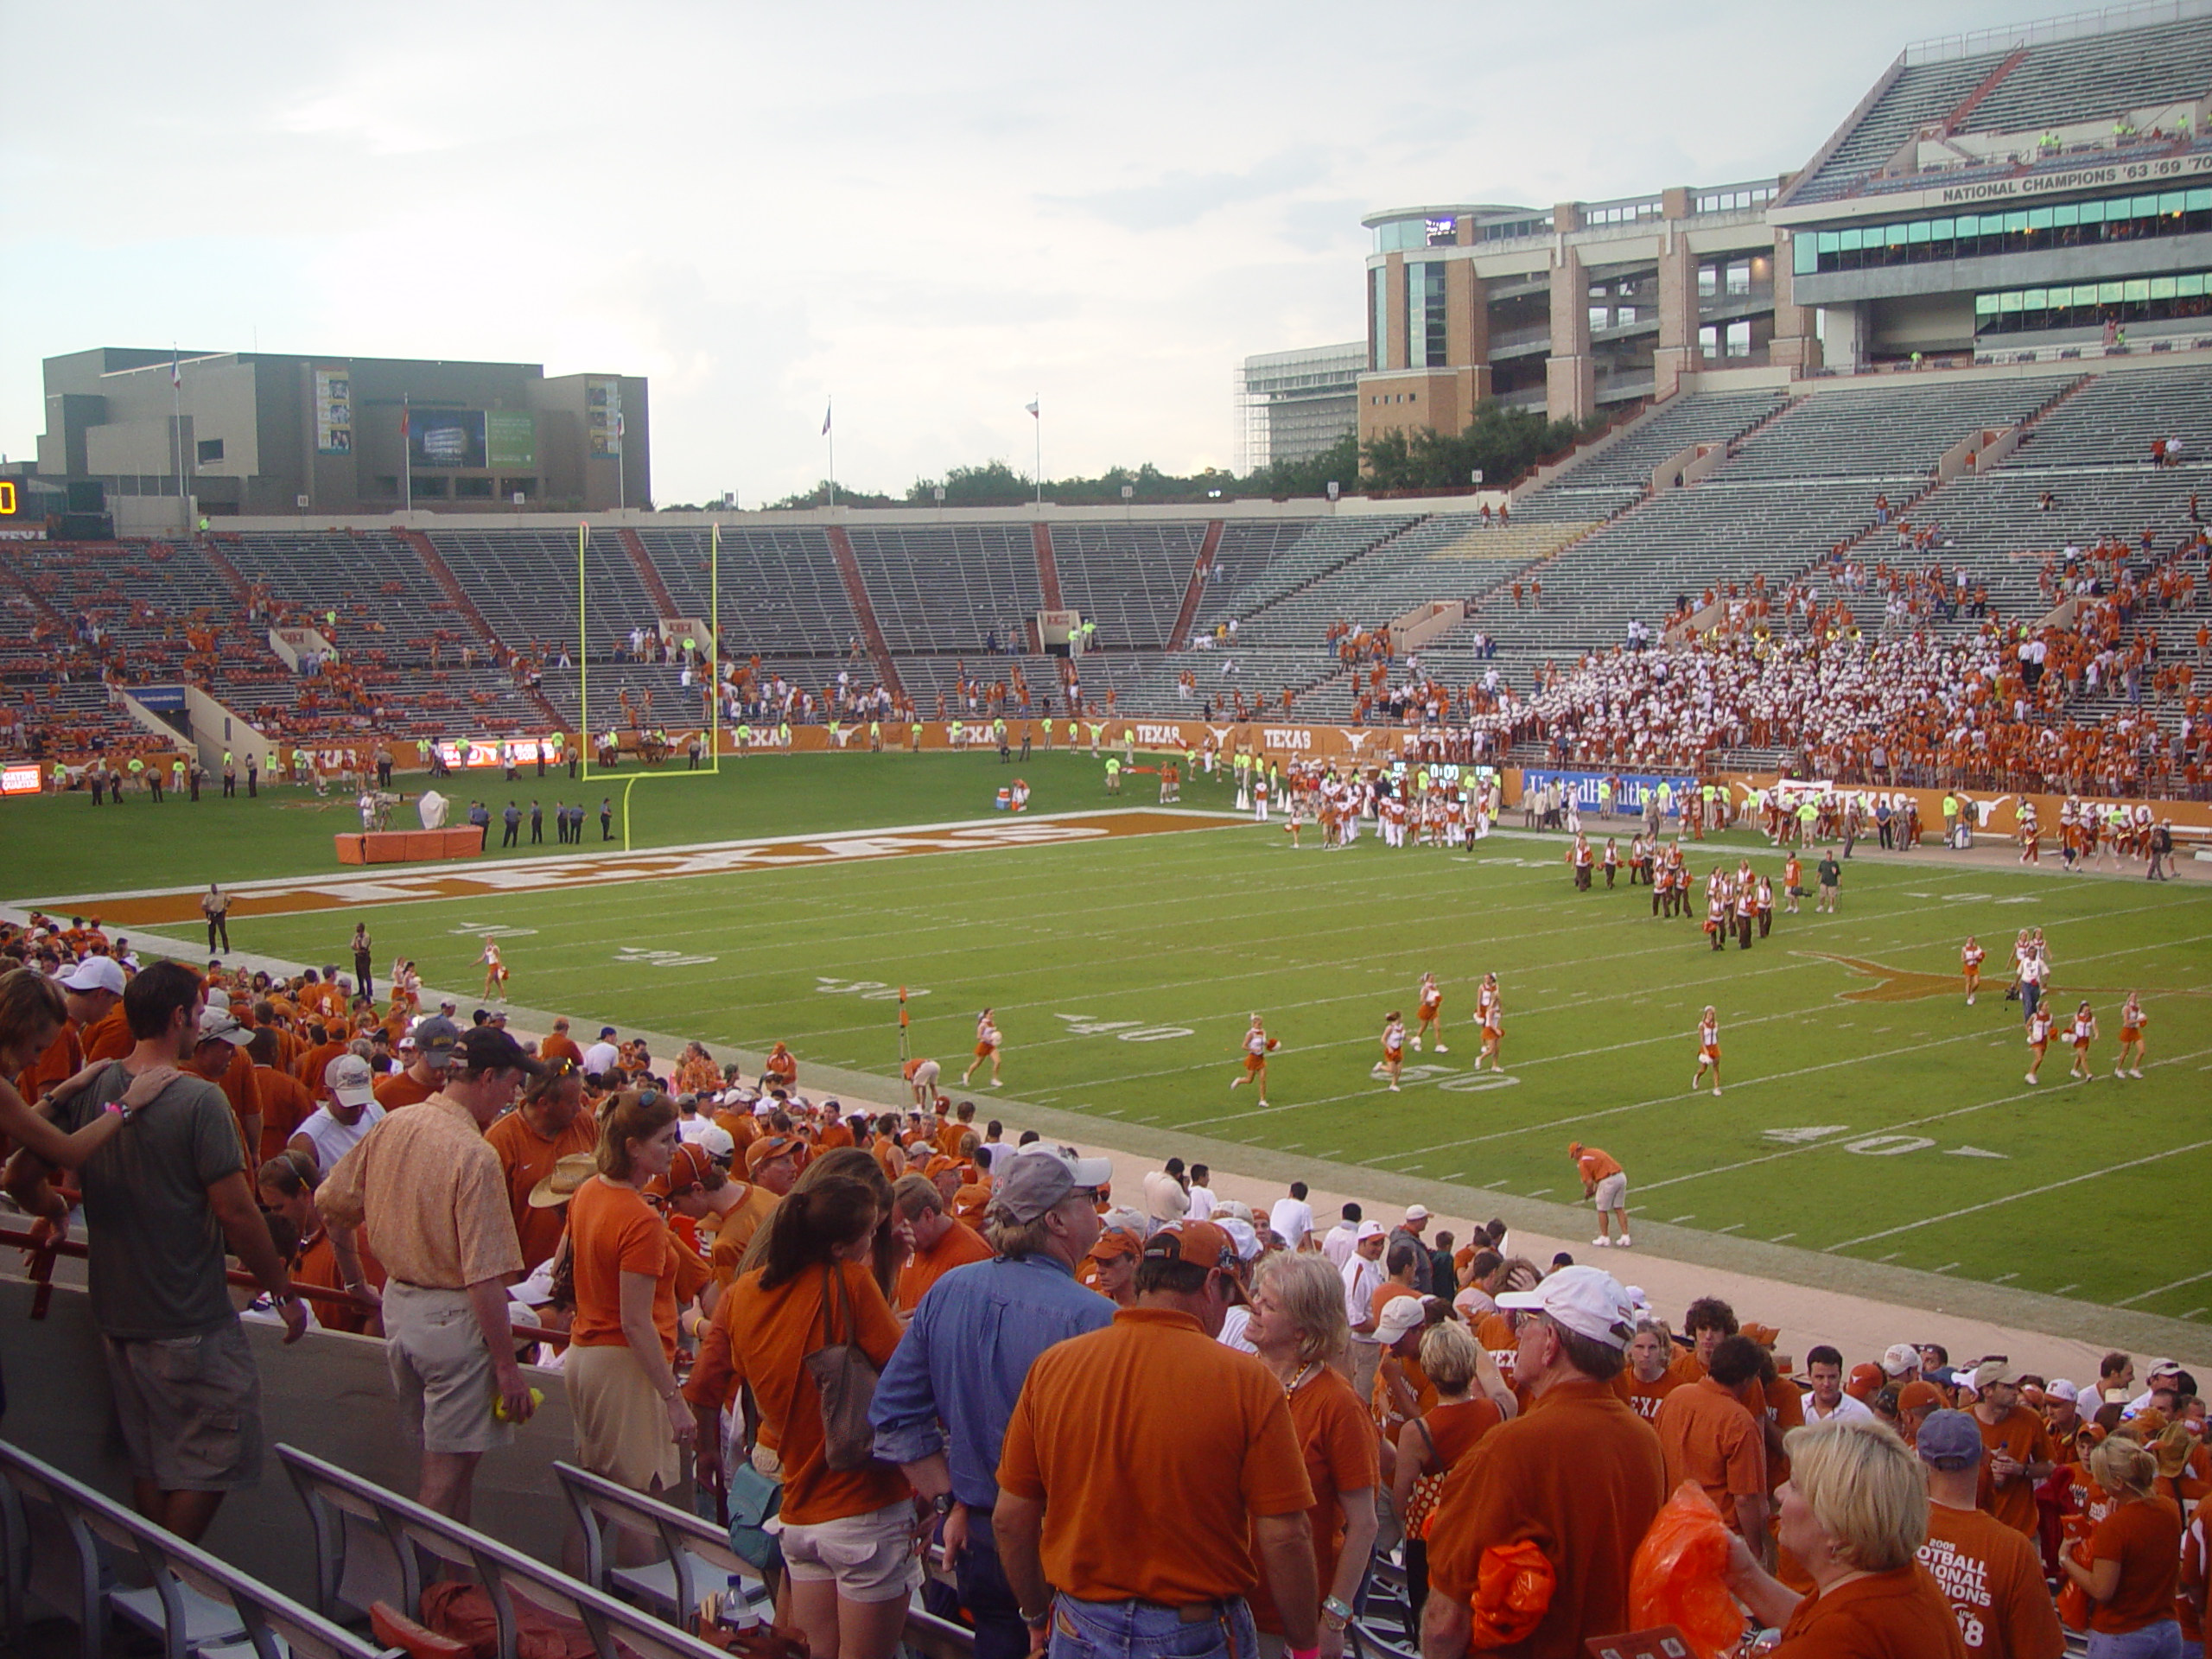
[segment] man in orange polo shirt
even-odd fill
[[[1690,1348],[1677,1356],[1669,1370],[1683,1383],[1694,1382],[1706,1375],[1712,1352],[1721,1340],[1738,1332],[1739,1325],[1731,1305],[1719,1298],[1707,1297],[1694,1300],[1685,1312],[1682,1334],[1689,1339]]]
[[[992,1530],[1033,1645],[1066,1654],[1142,1648],[1192,1659],[1250,1659],[1258,1643],[1246,1595],[1264,1570],[1292,1652],[1311,1656],[1318,1643],[1319,1593],[1307,1514],[1313,1497],[1281,1385],[1263,1367],[1215,1340],[1236,1292],[1236,1247],[1213,1223],[1181,1222],[1152,1236],[1138,1269],[1136,1305],[1117,1311],[1112,1325],[1052,1346],[1033,1363],[1003,1440]]]
[[[1655,1433],[1611,1390],[1636,1326],[1635,1308],[1617,1281],[1599,1268],[1573,1265],[1554,1273],[1530,1291],[1503,1293],[1497,1304],[1525,1313],[1516,1333],[1515,1383],[1531,1401],[1522,1414],[1490,1432],[1452,1467],[1437,1501],[1427,1540],[1430,1592],[1422,1611],[1421,1650],[1426,1659],[1462,1659],[1469,1652],[1484,1562],[1529,1544],[1540,1553],[1553,1580],[1541,1605],[1520,1610],[1484,1603],[1484,1650],[1506,1650],[1527,1659],[1583,1659],[1585,1637],[1629,1629],[1629,1579],[1633,1554],[1662,1505],[1669,1490],[1665,1461]]]
[[[1977,1395],[1972,1412],[1989,1456],[1983,1461],[1979,1502],[1997,1519],[2031,1539],[2038,1535],[2038,1516],[2034,1489],[2051,1474],[2056,1463],[2056,1451],[2043,1418],[2018,1403],[2023,1372],[2003,1359],[1989,1359],[1977,1366],[1973,1375]]]
[[[993,1249],[974,1229],[951,1214],[937,1185],[920,1175],[903,1176],[893,1186],[893,1227],[910,1253],[896,1285],[893,1306],[901,1315],[910,1315],[935,1281],[957,1266],[991,1258]]]
[[[1767,1459],[1764,1432],[1738,1395],[1758,1377],[1761,1367],[1758,1344],[1741,1334],[1725,1338],[1714,1347],[1706,1377],[1672,1391],[1660,1405],[1653,1422],[1662,1447],[1669,1489],[1686,1479],[1696,1481],[1728,1524],[1742,1535],[1763,1562],[1771,1563],[1772,1551],[1768,1528]]]

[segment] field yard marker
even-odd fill
[[[2066,1286],[2059,1287],[2050,1294],[2055,1295],[2063,1295],[2079,1288],[2078,1285],[2072,1283]]]
[[[1948,1273],[1959,1267],[1961,1263],[1955,1262],[1931,1270],[1937,1274]]]
[[[1465,1171],[1454,1171],[1438,1179],[1447,1182],[1458,1179],[1464,1174]]]
[[[1694,1212],[1691,1212],[1672,1218],[1668,1224],[1676,1224],[1694,1218]]]
[[[1796,1232],[1793,1230],[1774,1236],[1770,1242],[1780,1243],[1788,1241],[1798,1236]]]
[[[2184,1286],[2212,1277],[2212,1271],[2197,1273],[2120,1300],[2114,1303],[2114,1306],[2125,1306]]]
[[[1103,1113],[1102,1116],[1111,1117],[1121,1116],[1127,1108],[1116,1108]]]
[[[1899,1250],[1891,1252],[1877,1259],[1881,1262],[1887,1262],[1895,1260],[1903,1252]]]
[[[2180,1316],[2183,1319],[2192,1319],[2200,1316],[2209,1310],[2203,1307],[2199,1307]]]
[[[1495,1190],[1503,1186],[1507,1183],[1503,1178],[1489,1183],[1484,1184],[1484,1190]]]
[[[2018,1277],[2018,1272],[2008,1272],[1995,1277],[1990,1281],[1993,1284],[2001,1284]]]
[[[1331,1150],[1315,1154],[1317,1159],[1325,1160],[1338,1156],[1341,1149],[1331,1149]]]
[[[1540,1198],[1548,1195],[1555,1189],[1548,1187],[1539,1189],[1526,1195],[1531,1198]]]
[[[1988,1211],[2023,1198],[2040,1196],[2107,1176],[2212,1147],[2212,1139],[2206,1139],[2088,1172],[2003,1197],[1925,1217],[1842,1242],[1827,1249],[1838,1249]]]
[[[1745,1224],[1742,1221],[1738,1221],[1715,1230],[1718,1233],[1726,1234],[1738,1230]]]

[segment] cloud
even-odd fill
[[[69,73],[23,78],[0,108],[0,167],[49,206],[0,227],[0,304],[11,324],[0,365],[0,452],[26,454],[44,419],[37,359],[105,343],[526,360],[557,372],[624,370],[652,379],[656,495],[695,500],[734,486],[749,502],[803,488],[822,475],[821,402],[836,393],[840,474],[885,489],[995,454],[1026,466],[1035,434],[1021,405],[1043,394],[1046,468],[1066,474],[1147,459],[1180,471],[1232,458],[1232,371],[1243,355],[1361,337],[1364,212],[1414,202],[1594,199],[1766,175],[1802,165],[1907,40],[2006,21],[2018,0],[1866,1],[1843,41],[1825,12],[1712,0],[1695,28],[1636,0],[1589,0],[1571,16],[1430,2],[1376,21],[1315,0],[1041,8],[998,0],[772,6],[758,0],[666,0],[616,13],[583,0],[388,0],[370,30],[342,9],[239,0],[214,35],[197,12],[148,0],[76,0],[10,15],[20,61],[100,64],[96,86]]]

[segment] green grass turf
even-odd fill
[[[470,799],[482,798],[493,810],[492,851],[499,853],[499,813],[512,797],[525,812],[535,798],[550,815],[556,801],[582,799],[588,809],[587,849],[601,846],[598,807],[611,797],[619,844],[624,791],[633,779],[632,846],[640,848],[966,819],[988,812],[1002,770],[995,754],[886,753],[725,756],[720,774],[626,765],[614,774],[572,782],[556,767],[542,782],[528,766],[511,786],[495,769],[435,781],[454,804],[448,823],[462,823]],[[86,792],[0,801],[9,858],[0,893],[11,897],[135,890],[334,869],[333,836],[360,828],[355,800],[335,791],[319,798],[309,789],[263,785],[258,798],[248,800],[241,780],[237,798],[220,799],[219,782],[195,804],[173,795],[159,805],[135,794],[123,805],[92,809]],[[1065,753],[1037,751],[1015,770],[1038,791],[1101,805],[1098,763]],[[395,830],[419,827],[413,802],[431,781],[423,773],[399,773],[394,785],[410,798],[391,820]],[[567,855],[548,827],[545,845],[531,848],[526,817],[520,845],[503,855]]]
[[[1280,828],[1231,825],[1185,834],[809,867],[246,920],[238,946],[304,961],[328,960],[365,915],[385,957],[406,949],[434,985],[472,987],[479,925],[533,930],[505,941],[517,1002],[753,1049],[782,1037],[802,1059],[896,1078],[895,1003],[854,986],[912,987],[915,1051],[944,1061],[950,1088],[967,1060],[976,1007],[992,1002],[1007,1038],[1006,1094],[1100,1117],[1100,1138],[1132,1122],[1433,1178],[1465,1187],[1571,1203],[1580,1192],[1565,1147],[1577,1137],[1623,1160],[1640,1217],[2184,1318],[2212,1304],[2200,1252],[2163,1246],[2212,1174],[2212,1129],[2202,1112],[2212,1045],[2212,888],[1971,867],[1930,849],[1905,861],[1853,860],[1838,917],[1783,916],[1751,951],[1710,952],[1694,921],[1652,919],[1643,888],[1572,893],[1556,839],[1500,836],[1464,857],[1429,849],[1292,850]],[[655,796],[640,841],[703,840],[702,814],[723,835],[981,817],[1003,772],[990,756],[769,762],[691,807],[675,786]],[[2069,1086],[2059,1046],[2031,1090],[2016,1007],[2001,997],[2014,930],[2046,928],[2062,1010],[2088,995],[2103,1021],[2094,1084]],[[1371,1077],[1383,1014],[1410,1009],[1424,968],[1444,981],[1451,1053],[1410,1055],[1403,1094]],[[1472,989],[1485,969],[1501,975],[1510,1084],[1473,1075]],[[1045,810],[1106,805],[1093,766],[1064,757],[1026,769]],[[1265,1113],[1249,1088],[1230,1090],[1247,1014],[1258,1009],[1281,1039]],[[2144,990],[2153,1061],[2142,1082],[2111,1078],[2121,995]],[[1688,1093],[1697,1012],[1710,1001],[1722,1014],[1726,1094]],[[1924,976],[1936,994],[1899,1001],[1846,1000],[1877,983],[1815,950]],[[1993,986],[1972,1010],[1955,988],[1959,942],[1971,930],[1990,950]],[[154,886],[132,844],[103,849],[105,886]],[[1226,805],[1225,789],[1199,785],[1186,804]],[[637,960],[641,949],[707,961]]]

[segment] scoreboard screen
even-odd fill
[[[15,518],[20,516],[28,505],[25,493],[20,490],[17,481],[12,479],[0,479],[0,520]]]

